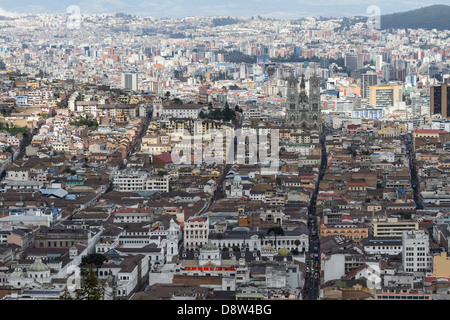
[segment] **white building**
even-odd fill
[[[129,89],[135,91],[139,90],[138,89],[138,75],[135,73],[122,73],[121,80],[121,84],[124,89]]]
[[[46,283],[50,283],[52,278],[51,277],[50,268],[46,264],[42,262],[41,258],[37,258],[26,270],[24,273],[23,267],[17,263],[16,264],[12,273],[7,276],[8,282],[12,287],[17,288],[24,288],[35,283],[39,285]]]
[[[199,117],[200,112],[204,109],[204,105],[188,104],[173,104],[171,105],[163,105],[162,113],[162,117],[163,116],[171,118],[190,118],[194,119]]]
[[[146,172],[142,171],[129,171],[127,172],[118,172],[114,175],[113,184],[116,191],[124,192],[143,191],[156,191],[169,192],[169,176],[153,176]]]
[[[260,118],[261,116],[261,110],[258,108],[249,108],[243,111],[243,117],[246,118]]]
[[[184,231],[184,238],[183,236],[184,246],[185,250],[196,250],[200,248],[208,242],[208,238],[209,224],[208,220],[198,217],[191,217],[185,222]]]
[[[385,237],[387,238],[379,237],[369,237],[361,240],[361,242],[364,252],[369,255],[387,255],[394,256],[399,255],[402,251],[402,238]]]
[[[29,173],[29,168],[25,168],[17,167],[10,165],[6,170],[6,175],[5,180],[23,181],[27,181],[30,180]]]
[[[403,264],[404,271],[409,272],[424,272],[432,268],[432,257],[429,252],[429,238],[427,234],[422,230],[412,230],[410,231],[404,231],[402,236],[403,250],[402,254]]]
[[[99,268],[98,267],[99,277],[102,278],[106,278],[110,276],[114,276],[116,280],[116,297],[127,298],[134,292],[139,289],[143,284],[148,275],[150,266],[149,261],[149,256],[141,254],[129,255],[123,254],[123,260],[117,264],[106,264]]]

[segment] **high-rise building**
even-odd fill
[[[403,101],[403,94],[401,85],[379,85],[375,86],[369,86],[369,106],[380,108],[390,107],[394,105],[394,103],[398,102]]]
[[[433,62],[434,63],[430,63],[428,67],[428,73],[431,79],[432,78],[436,78],[437,75],[439,75],[439,69],[437,65]]]
[[[383,81],[387,82],[391,80],[392,77],[391,76],[392,72],[390,71],[393,69],[391,65],[392,64],[386,63],[388,64],[383,64],[381,68],[382,73],[382,77]]]
[[[122,76],[122,87],[125,89],[136,91],[138,90],[138,83],[137,74],[135,73],[123,73]]]
[[[448,106],[450,105],[450,90],[448,90],[448,85],[444,83],[436,86],[431,86],[430,91],[430,115],[435,115],[440,114],[442,118],[449,118]]]
[[[321,58],[320,61],[320,67],[323,69],[327,69],[329,66],[329,59],[327,58]]]
[[[367,99],[369,95],[369,88],[370,86],[374,86],[378,84],[378,77],[376,73],[374,72],[368,72],[366,73],[361,75],[361,95],[363,99]]]
[[[245,79],[247,76],[247,65],[245,63],[241,63],[239,70],[239,78],[241,79]]]
[[[402,254],[403,264],[404,271],[409,272],[421,272],[430,271],[432,268],[432,257],[429,252],[429,236],[422,230],[412,230],[410,231],[404,231],[402,237],[403,250]]]
[[[376,58],[375,62],[376,64],[376,69],[377,71],[381,71],[381,69],[383,65],[383,59],[382,55],[377,55]]]
[[[359,70],[363,68],[363,55],[352,53],[345,55],[345,65],[350,71],[354,71]]]

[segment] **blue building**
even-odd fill
[[[362,119],[381,119],[385,117],[385,110],[382,108],[376,108],[371,107],[367,108],[357,108],[352,110],[351,118]]]
[[[24,95],[22,96],[15,96],[15,101],[17,106],[23,106],[28,104],[28,96]]]

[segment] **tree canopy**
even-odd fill
[[[200,118],[204,118],[218,120],[222,120],[226,122],[231,121],[234,123],[236,120],[236,111],[231,108],[230,108],[228,104],[226,104],[224,108],[220,109],[214,109],[209,112],[210,113],[204,113],[202,110],[199,115]]]
[[[87,255],[82,258],[82,265],[90,265],[101,266],[103,263],[104,262],[108,261],[107,257],[104,256],[104,255],[97,253],[93,253],[88,255]]]
[[[78,127],[86,125],[87,126],[94,129],[98,128],[99,124],[96,119],[88,119],[80,116],[80,117],[77,118],[77,120],[70,122],[70,125],[73,125]]]
[[[90,267],[87,271],[87,273],[82,282],[81,288],[76,290],[76,300],[103,300],[105,291],[103,285],[100,281],[96,275],[93,267]]]

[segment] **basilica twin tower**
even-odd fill
[[[286,128],[299,129],[303,132],[307,132],[315,130],[321,133],[323,126],[321,116],[320,91],[320,81],[315,73],[309,78],[309,97],[306,91],[305,79],[303,75],[302,76],[300,86],[298,84],[298,80],[292,73],[288,80],[288,89],[286,101],[286,113],[284,125]]]

